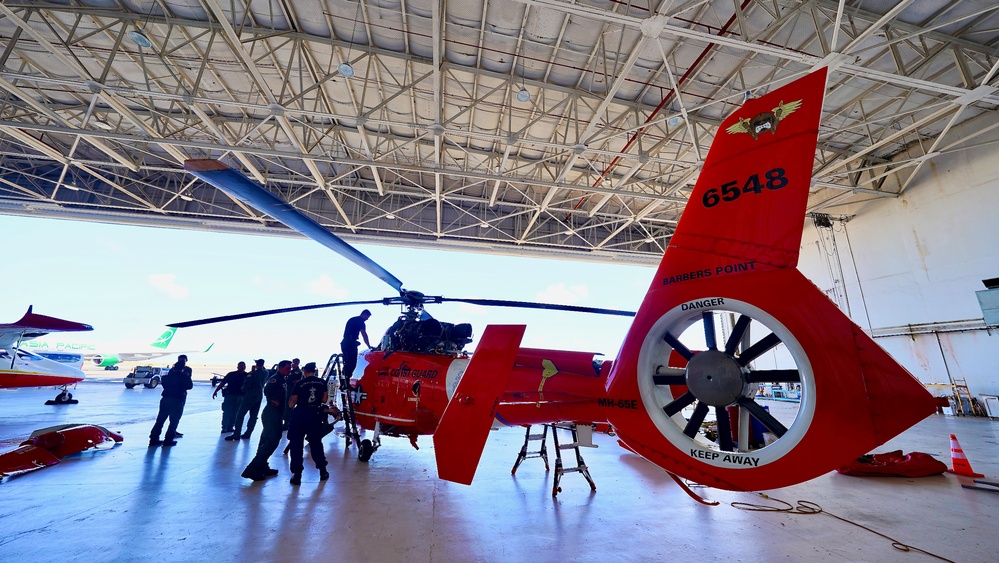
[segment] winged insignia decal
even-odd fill
[[[782,102],[770,112],[764,112],[757,115],[750,119],[739,118],[738,122],[726,129],[727,132],[731,134],[748,133],[754,140],[758,139],[760,134],[768,131],[773,134],[776,134],[777,127],[780,121],[799,109],[803,100],[799,100],[786,103]]]

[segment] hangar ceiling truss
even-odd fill
[[[865,199],[900,196],[935,156],[976,146],[996,126],[999,4],[989,0],[942,1],[728,0],[661,1],[595,0],[72,0],[0,3],[0,213],[256,233],[287,234],[283,227],[182,172],[184,159],[212,157],[239,168],[347,240],[641,263],[655,263],[669,241],[720,121],[743,102],[821,66],[831,67],[809,210],[826,213]]]

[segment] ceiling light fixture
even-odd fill
[[[64,187],[72,191],[78,191],[81,189],[71,184],[65,184]]]
[[[354,35],[356,31],[357,17],[358,13],[361,7],[359,2],[354,14],[351,33],[348,45],[348,50],[347,55],[343,61],[338,65],[337,69],[341,76],[348,79],[352,78],[356,74],[350,62],[350,56],[352,45],[354,41]]]
[[[524,61],[523,56],[519,56],[518,58],[521,64],[521,78],[522,82],[521,87],[516,95],[516,99],[520,102],[525,103],[531,101],[531,94],[526,88],[526,67]],[[515,73],[516,61],[514,62],[513,72]]]
[[[142,48],[149,48],[153,46],[150,40],[146,35],[143,30],[139,29],[128,32],[128,36],[130,40],[138,46]]]
[[[193,201],[193,197],[185,193],[181,193],[179,197],[183,200],[188,202]]]
[[[392,220],[396,219],[396,216],[394,214],[390,213],[389,213],[384,217],[387,219]]]
[[[667,125],[671,127],[675,127],[680,125],[683,121],[683,117],[677,115],[670,117],[667,121]]]

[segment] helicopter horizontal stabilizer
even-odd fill
[[[500,398],[504,391],[526,329],[525,325],[488,325],[485,330],[450,402],[444,412],[433,437],[439,478],[470,486],[496,413]]]

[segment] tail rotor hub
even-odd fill
[[[748,386],[742,368],[733,356],[718,350],[706,350],[693,356],[688,363],[686,369],[686,380],[689,391],[699,400],[710,406],[721,407],[732,405],[745,395]]]

